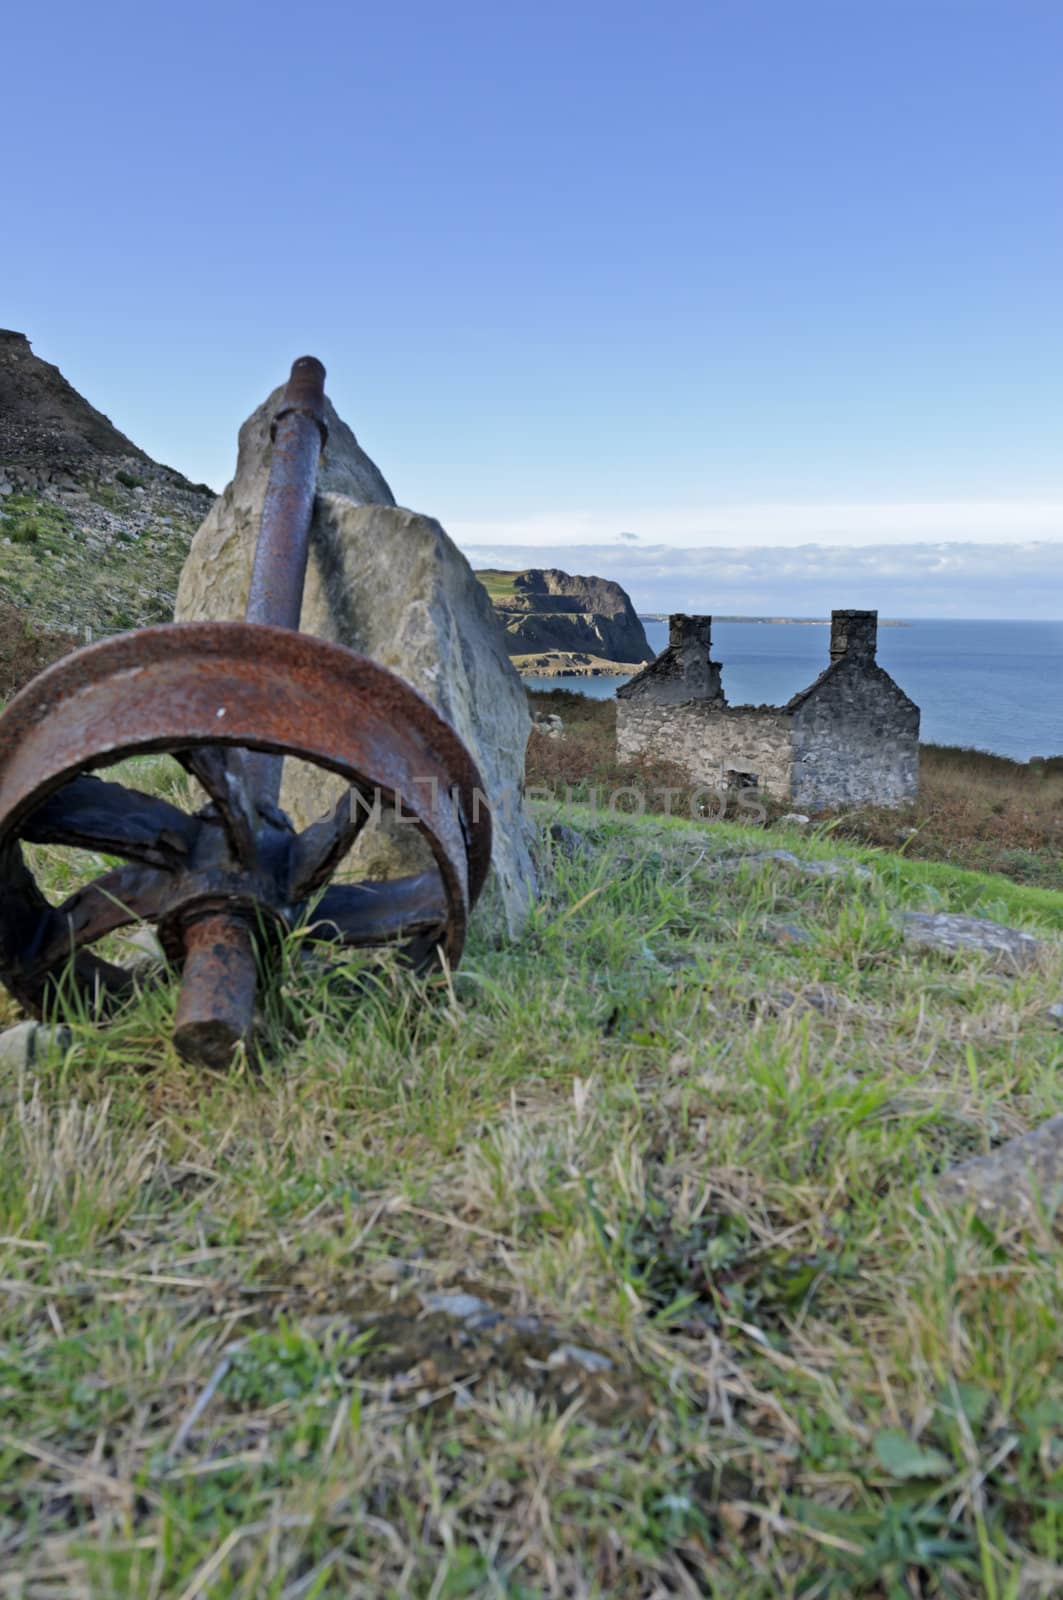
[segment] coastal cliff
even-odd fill
[[[590,675],[631,672],[654,656],[642,624],[625,590],[616,582],[596,576],[571,575],[556,569],[530,569],[518,572],[483,570],[476,574],[488,592],[505,633],[507,650],[519,672],[535,676]]]

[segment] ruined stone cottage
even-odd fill
[[[711,660],[711,616],[671,615],[668,646],[651,664],[617,690],[617,754],[622,763],[648,757],[666,760],[686,770],[695,783],[720,787],[753,785],[804,810],[851,804],[897,805],[917,797],[920,710],[876,661],[877,611],[840,610],[832,612],[829,667],[784,706],[730,706],[723,692],[720,664]]]

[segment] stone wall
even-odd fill
[[[715,702],[695,701],[667,706],[646,698],[617,698],[617,754],[622,763],[648,758],[670,762],[688,772],[693,783],[716,787],[726,785],[730,773],[753,775],[759,788],[782,800],[790,799],[792,720],[786,710],[764,707],[729,707]]]
[[[811,810],[827,806],[861,804],[898,805],[918,797],[920,711],[882,668],[862,658],[839,658],[808,692],[792,701],[794,765],[791,797],[795,806]]]

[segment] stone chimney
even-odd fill
[[[701,650],[707,659],[711,652],[711,616],[671,614],[668,620],[669,631],[668,648],[685,652],[689,650]]]
[[[711,616],[700,615],[670,614],[668,650],[672,653],[688,698],[696,700],[717,700],[723,698],[720,664],[711,661]]]
[[[864,665],[871,665],[875,661],[877,641],[877,611],[843,610],[833,610],[831,616],[830,657],[832,664],[845,658]]]

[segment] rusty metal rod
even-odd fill
[[[324,404],[325,367],[309,355],[294,361],[282,401],[272,424],[272,455],[244,620],[298,631],[306,572],[318,460],[327,438]],[[178,1051],[188,1060],[219,1067],[228,1063],[238,1045],[250,1043],[257,984],[254,942],[242,917],[221,913],[190,926],[185,937],[185,959],[174,1036]],[[237,781],[253,817],[257,809],[277,803],[282,782],[283,757],[260,752],[246,752]]]
[[[272,425],[272,456],[245,613],[246,622],[275,625],[298,631],[300,619],[314,503],[318,459],[327,440],[324,401],[325,368],[318,359],[306,355],[293,362],[289,381]],[[245,759],[246,778],[253,801],[276,805],[281,785],[283,758],[250,752]]]
[[[246,622],[271,624],[298,631],[302,601],[315,490],[317,462],[328,434],[324,416],[324,365],[313,357],[301,357],[292,366],[290,380],[272,426],[272,456],[245,616]]]

